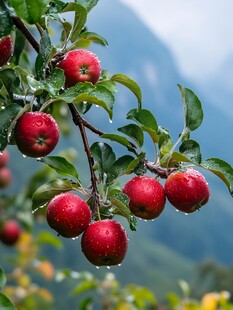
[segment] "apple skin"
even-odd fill
[[[16,124],[14,131],[15,141],[18,148],[24,155],[31,157],[35,157],[39,158],[47,155],[54,149],[58,142],[59,138],[59,128],[57,123],[51,115],[43,112],[26,112],[19,118]]]
[[[6,245],[11,246],[15,244],[18,240],[21,234],[21,230],[20,226],[17,221],[13,220],[7,220],[0,229],[0,241]]]
[[[81,241],[81,247],[84,254],[87,259],[91,263],[96,266],[110,266],[117,265],[121,264],[126,254],[128,246],[128,239],[126,231],[120,223],[114,220],[110,219],[104,219],[106,220],[101,220],[91,223],[87,229],[83,233]]]
[[[0,67],[4,65],[9,61],[13,54],[13,43],[10,35],[8,35],[0,40]]]
[[[0,168],[0,189],[6,188],[7,187],[11,185],[12,181],[12,174],[9,168],[7,167],[4,167]]]
[[[208,202],[210,196],[210,192],[208,184],[205,179],[203,175],[198,171],[192,168],[189,168],[185,171],[180,171],[178,170],[170,174],[166,180],[165,185],[165,192],[169,202],[178,210],[187,213],[191,213],[199,209]]]
[[[83,82],[87,81],[93,83],[91,84],[96,84],[99,79],[101,73],[101,69],[100,62],[96,54],[88,50],[82,49],[76,49],[66,53],[64,58],[57,64],[57,67],[63,69],[66,79],[65,85],[68,87],[74,86],[77,82]]]
[[[10,155],[9,157],[9,152],[5,149],[0,155],[0,168],[1,168],[7,165],[9,161]]]
[[[66,238],[76,238],[87,228],[91,221],[92,215],[90,208],[86,202],[78,196],[74,194],[69,192],[65,192],[57,195],[50,201],[47,208],[46,215],[47,221],[50,227],[56,231],[60,235]]]
[[[163,186],[154,178],[147,176],[136,176],[129,180],[123,187],[122,192],[128,196],[130,200],[129,203],[129,207],[132,213],[133,214],[138,217],[147,220],[152,220],[156,218],[160,215],[163,210],[165,206],[166,198]]]

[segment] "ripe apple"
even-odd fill
[[[1,168],[7,165],[9,161],[9,153],[6,148],[1,154],[0,152],[0,168]]]
[[[143,219],[147,220],[151,220],[156,218],[160,215],[163,210],[165,206],[166,199],[164,189],[162,185],[155,178],[147,176],[136,176],[129,180],[123,187],[122,192],[128,196],[130,200],[129,203],[129,207],[132,213],[136,216]]]
[[[189,168],[185,171],[181,171],[177,170],[169,175],[165,183],[165,192],[168,199],[171,204],[178,210],[182,211],[186,213],[190,213],[195,211],[199,209],[208,202],[210,196],[210,192],[208,184],[205,179],[203,175],[198,171],[192,168]]]
[[[126,231],[120,223],[114,220],[106,219],[105,220],[101,220],[91,223],[88,227],[84,232],[82,236],[81,243],[82,250],[86,258],[93,264],[97,266],[108,266],[117,265],[121,264],[126,254],[127,249],[128,245],[128,239]]]
[[[13,54],[13,43],[10,35],[8,35],[0,40],[0,67],[6,64],[10,59]]]
[[[66,53],[64,58],[56,66],[63,69],[66,79],[66,87],[70,87],[75,85],[75,83],[88,81],[95,85],[99,79],[101,73],[101,69],[100,62],[96,54],[88,50],[82,49],[76,49]]]
[[[32,157],[42,157],[48,155],[55,147],[59,139],[59,128],[57,123],[51,115],[43,112],[26,112],[20,117],[16,123],[14,133],[15,137],[15,141],[19,150],[25,155]]]
[[[6,245],[14,245],[18,240],[21,234],[21,229],[17,221],[13,220],[7,220],[0,229],[0,240]]]
[[[12,181],[12,174],[9,168],[7,167],[4,167],[0,168],[0,189],[6,188],[7,187],[11,185]]]
[[[64,237],[69,238],[75,238],[81,234],[88,226],[90,223],[92,215],[91,211],[87,203],[82,199],[78,196],[69,192],[65,192],[67,193],[62,193],[57,195],[49,202],[46,215],[49,226],[53,229],[58,232],[58,234]]]

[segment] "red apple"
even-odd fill
[[[7,187],[11,185],[12,181],[12,174],[9,168],[5,167],[1,167],[3,168],[0,168],[0,189],[6,188]]]
[[[87,229],[84,232],[82,236],[81,243],[82,250],[86,258],[93,264],[97,266],[108,266],[117,265],[121,264],[126,254],[127,249],[128,245],[128,239],[126,231],[120,223],[114,220],[105,219],[107,220],[101,220],[91,223]]]
[[[19,118],[16,124],[14,132],[15,137],[15,141],[19,150],[25,155],[32,157],[42,157],[48,155],[55,147],[59,139],[59,128],[57,123],[51,115],[43,112],[26,112]]]
[[[75,83],[88,81],[94,84],[96,84],[99,79],[101,73],[101,69],[100,62],[96,54],[88,50],[82,49],[76,49],[78,50],[73,50],[66,53],[64,58],[56,66],[63,69],[66,79],[66,87],[70,87],[75,85]]]
[[[136,176],[129,180],[124,186],[122,192],[128,196],[130,200],[129,203],[129,207],[132,213],[136,216],[143,219],[147,220],[151,220],[156,218],[160,215],[163,210],[165,206],[166,199],[164,189],[163,187],[155,178],[147,176]]]
[[[9,61],[13,54],[13,43],[11,37],[8,35],[0,40],[0,67],[4,65]]]
[[[14,220],[7,220],[0,229],[0,240],[6,245],[14,245],[18,240],[21,234],[21,229],[18,223]]]
[[[6,149],[1,153],[0,154],[0,168],[1,168],[7,165],[9,161],[9,153]]]
[[[185,171],[181,171],[177,170],[169,175],[165,183],[165,192],[168,199],[171,204],[178,210],[182,211],[186,213],[190,213],[195,211],[199,209],[208,202],[210,196],[210,192],[208,184],[205,179],[203,175],[198,171],[192,168],[189,168]]]
[[[65,192],[67,193],[62,193],[57,195],[49,202],[46,215],[49,226],[53,229],[58,232],[58,234],[64,237],[69,238],[75,238],[81,234],[88,226],[91,220],[92,214],[90,208],[86,202],[78,196],[69,192]]]

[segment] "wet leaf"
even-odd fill
[[[12,30],[13,26],[13,23],[9,12],[4,2],[2,1],[0,1],[0,38],[1,38],[10,34]]]
[[[157,122],[155,118],[152,113],[148,110],[144,109],[136,110],[138,109],[134,109],[130,111],[129,111],[127,115],[127,119],[131,119],[138,123],[138,124],[142,129],[142,130],[147,132],[151,137],[154,143],[156,143],[159,141],[158,128]]]
[[[201,162],[202,158],[201,153],[200,146],[196,141],[192,140],[185,140],[180,146],[179,150],[188,160],[196,165],[199,165]]]
[[[8,129],[16,116],[19,112],[21,108],[19,105],[15,104],[10,104],[5,107],[5,108],[0,110],[0,151],[3,151],[7,145],[8,143]]]
[[[229,190],[231,195],[233,196],[233,168],[230,164],[223,160],[218,158],[211,158],[207,159],[201,163],[201,167],[212,172],[216,175],[225,183]]]
[[[118,158],[109,168],[107,171],[107,175],[106,184],[109,185],[117,178],[123,175],[124,175],[128,168],[128,167],[130,164],[134,159],[135,158],[129,155],[123,155],[123,156]]]
[[[100,176],[103,181],[104,176],[104,172],[105,174],[114,162],[116,157],[115,158],[115,154],[112,149],[108,144],[101,142],[96,142],[90,147],[91,153],[94,159],[98,164],[98,168],[100,175]]]
[[[94,41],[92,42],[98,43],[105,46],[108,46],[108,43],[105,38],[104,38],[100,35],[94,32],[90,32],[84,31],[86,32],[82,32],[79,37],[79,40],[85,40]]]
[[[125,86],[130,90],[133,92],[136,97],[138,101],[138,109],[141,109],[142,101],[142,95],[141,90],[137,83],[133,80],[129,78],[129,77],[123,74],[116,74],[111,77],[111,81],[113,81],[121,84]]]
[[[43,13],[45,12],[50,1],[48,0],[36,0],[38,1],[32,0],[10,0],[11,5],[14,9],[17,15],[21,18],[25,20],[30,24],[34,24],[40,20],[42,16]]]
[[[78,284],[71,292],[72,295],[78,295],[83,293],[88,292],[91,290],[93,290],[97,288],[98,286],[95,280],[96,279],[92,279],[88,280],[85,280]]]
[[[54,196],[59,194],[63,192],[71,191],[71,190],[75,189],[76,186],[71,181],[64,179],[55,179],[40,186],[34,193],[32,197],[32,210],[35,211],[39,208],[42,207],[50,201]]]
[[[138,125],[134,124],[129,124],[125,126],[117,129],[119,131],[123,133],[131,138],[137,143],[139,147],[142,147],[143,145],[144,139],[144,135],[142,130]]]
[[[63,176],[69,176],[74,178],[77,180],[79,180],[78,173],[75,167],[63,157],[57,156],[48,156],[43,158],[42,157],[41,161],[49,166],[53,169],[57,171],[56,172],[62,175]]]
[[[124,146],[129,150],[133,152],[134,152],[134,148],[130,142],[129,143],[128,139],[122,136],[115,134],[104,134],[100,136],[100,137],[104,139],[108,139],[112,141],[116,142]]]
[[[185,124],[185,128],[187,128],[191,131],[193,131],[199,127],[202,123],[203,119],[203,112],[201,103],[199,99],[195,94],[193,91],[178,84],[179,89],[181,93],[182,100],[184,108]]]

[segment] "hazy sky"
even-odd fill
[[[233,54],[233,0],[137,0],[120,0],[124,3],[128,5],[133,9],[167,46],[169,46],[177,60],[180,67],[184,74],[195,79],[207,79],[216,73],[218,68],[230,54]]]

